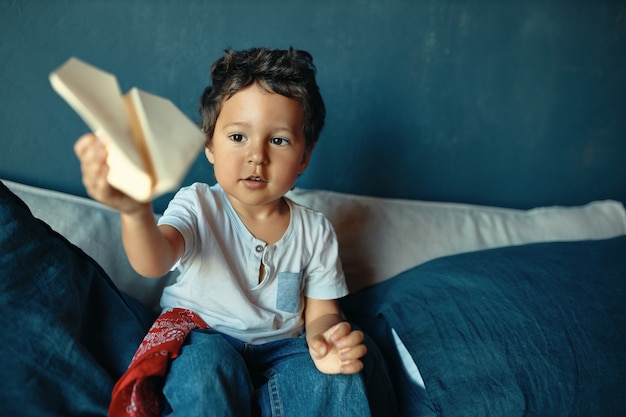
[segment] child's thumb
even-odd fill
[[[314,353],[317,358],[321,358],[325,356],[327,354],[328,350],[328,349],[327,345],[322,336],[318,336],[313,339],[309,345],[310,350]]]

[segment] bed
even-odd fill
[[[156,314],[160,291],[177,273],[153,281],[133,273],[121,248],[118,215],[86,198],[72,146],[87,127],[50,86],[47,75],[73,55],[116,75],[124,92],[134,87],[171,99],[191,119],[197,118],[197,98],[207,84],[210,64],[229,46],[238,49],[260,46],[303,48],[313,53],[328,113],[325,128],[308,167],[289,197],[326,214],[335,226],[351,294],[341,302],[345,314],[368,333],[385,355],[403,416],[588,417],[626,415],[626,85],[626,1],[570,2],[388,0],[259,2],[254,0],[169,2],[112,0],[106,2],[21,0],[2,2],[0,17],[0,127],[0,272],[0,306],[3,318],[0,358],[0,416],[104,416],[115,380],[123,373]],[[201,154],[184,181],[212,182],[211,168]],[[162,212],[170,195],[155,202],[155,216]]]
[[[335,225],[351,294],[342,301],[342,307],[349,319],[366,330],[386,357],[402,416],[621,416],[626,412],[626,215],[622,203],[608,199],[579,206],[553,206],[522,210],[475,205],[378,198],[327,191],[295,188],[288,197],[325,213]],[[32,416],[106,415],[112,385],[124,370],[156,313],[161,288],[175,277],[175,272],[157,281],[140,278],[132,271],[119,244],[118,214],[88,199],[5,180],[0,203],[3,225],[0,237],[0,269],[4,274],[0,298],[4,318],[3,335],[1,414]],[[78,276],[70,283],[64,278]]]

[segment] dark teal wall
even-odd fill
[[[56,0],[0,0],[0,177],[83,195],[78,166],[71,145],[86,127],[49,86],[47,74],[73,54],[116,74],[124,91],[133,86],[168,97],[195,119],[197,98],[208,81],[208,68],[225,47],[244,48],[253,46],[298,47],[313,53],[330,116],[310,168],[300,180],[299,185],[380,196],[467,202],[517,207],[553,204],[579,204],[594,199],[610,198],[626,200],[626,1],[520,1],[516,0],[436,1],[276,1]],[[213,181],[209,165],[200,157],[187,179]]]

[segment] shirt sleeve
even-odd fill
[[[177,263],[176,266],[182,261],[190,256],[192,250],[196,245],[196,230],[198,230],[198,220],[196,207],[198,199],[196,195],[198,191],[196,186],[188,186],[180,189],[169,203],[167,208],[157,222],[158,225],[169,225],[175,228],[180,232],[184,239],[185,247],[182,257]]]
[[[305,271],[304,295],[308,298],[324,300],[341,298],[348,294],[348,290],[339,255],[338,242],[335,232],[330,222],[326,218],[322,216],[321,226],[317,228],[317,233],[313,233],[315,240],[314,250],[310,263]]]

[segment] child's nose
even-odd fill
[[[255,143],[250,146],[250,150],[248,156],[248,162],[257,165],[261,165],[266,163],[268,158],[267,157],[267,151],[265,145],[259,142]]]

